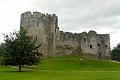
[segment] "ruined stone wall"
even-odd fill
[[[38,41],[38,43],[41,43],[41,47],[39,49],[40,52],[43,53],[44,56],[53,56],[67,54],[65,55],[74,54],[82,54],[83,56],[87,56],[97,58],[110,58],[110,39],[109,34],[98,34],[94,31],[89,31],[88,33],[84,32],[80,33],[75,33],[59,31],[58,23],[58,19],[56,15],[55,14],[49,15],[51,14],[42,14],[38,12],[32,12],[34,13],[28,12],[26,12],[21,15],[21,21],[20,26],[26,28],[28,31],[29,35],[32,35],[33,37],[37,37]]]
[[[110,58],[111,57],[110,54],[110,39],[109,34],[98,34],[94,31],[90,31],[87,33],[85,32],[81,33],[80,37],[81,36],[82,37],[80,41],[80,43],[82,51],[84,54],[85,55],[92,57],[99,58]]]
[[[98,52],[99,56],[102,56],[99,58],[106,58],[110,57],[111,52],[110,51],[110,38],[109,34],[98,34],[97,38],[98,40],[97,39]]]
[[[77,34],[72,34],[74,33],[60,31],[60,33],[58,34],[60,34],[58,42],[56,44],[56,51],[59,51],[55,53],[58,54],[67,54],[67,55],[71,54],[76,53],[76,50],[79,46],[78,38],[79,38]]]

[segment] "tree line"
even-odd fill
[[[112,50],[112,54],[111,57],[112,55],[112,60],[120,61],[120,42],[119,45],[118,43],[116,47],[114,47],[114,49]]]

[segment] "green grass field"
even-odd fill
[[[60,56],[62,57],[47,58],[41,61],[41,64],[30,67],[28,66],[26,66],[30,68],[25,68],[24,67],[23,72],[16,72],[17,68],[9,66],[8,67],[2,66],[0,68],[0,80],[120,80],[120,63],[115,63],[110,61],[100,60],[80,60],[80,57],[76,56]]]

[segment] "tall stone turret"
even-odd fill
[[[104,59],[104,58],[106,59],[110,58],[110,38],[109,34],[98,34],[94,31],[85,32],[79,33],[75,33],[59,31],[58,22],[58,17],[54,14],[43,14],[39,12],[32,12],[34,13],[28,12],[26,12],[21,14],[21,21],[20,26],[26,28],[28,30],[28,34],[34,36],[32,37],[37,37],[38,41],[37,42],[41,44],[39,51],[45,56],[52,56],[61,55],[66,54],[64,55],[75,54],[82,54],[84,56],[97,58]]]
[[[42,44],[41,45],[40,50],[41,54],[42,52],[44,56],[52,56],[54,54],[55,46],[55,41],[56,29],[58,26],[58,19],[56,15],[54,14],[51,15],[47,14],[46,15],[38,12],[32,12],[34,13],[28,12],[24,12],[26,13],[21,14],[21,21],[20,25],[21,24],[20,26],[25,28],[29,31],[27,32],[34,37],[37,37],[38,41],[38,43]]]

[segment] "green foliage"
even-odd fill
[[[3,56],[5,52],[4,47],[5,49],[5,47],[4,43],[1,43],[0,46],[0,66],[2,64],[4,60]]]
[[[120,61],[120,42],[112,51],[112,59],[115,60]]]
[[[2,64],[7,65],[19,66],[19,71],[21,71],[21,66],[24,65],[31,65],[39,63],[40,59],[40,54],[38,50],[38,49],[40,45],[38,45],[36,41],[38,40],[36,39],[33,40],[33,38],[29,36],[28,36],[27,32],[24,28],[20,28],[22,29],[18,32],[15,32],[11,33],[8,35],[4,35],[4,40],[5,42],[4,47],[5,45],[4,50],[5,51],[3,56],[4,58],[4,63]]]
[[[1,43],[0,46],[0,57],[5,53],[5,49],[4,51],[5,46],[4,43]]]

